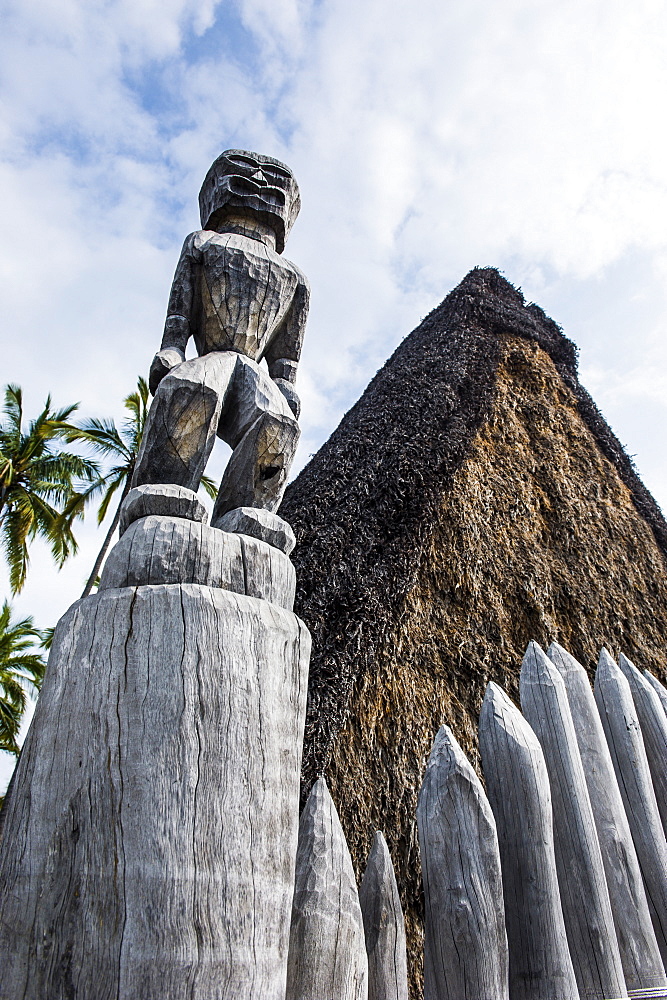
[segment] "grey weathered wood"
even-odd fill
[[[626,984],[629,991],[648,989],[667,989],[667,982],[652,923],[636,853],[609,750],[587,673],[581,664],[559,644],[553,642],[547,652],[564,681],[599,841]]]
[[[567,941],[559,891],[554,850],[551,799],[547,770],[539,741],[526,721],[499,686],[489,683],[481,710],[479,730],[480,748],[487,792],[496,822],[501,859],[509,958],[510,997],[514,1000],[580,1000]]]
[[[667,834],[667,718],[658,694],[653,687],[628,658],[621,653],[619,659],[619,666],[629,683],[641,730],[657,803],[664,830]]]
[[[300,818],[293,905],[289,949],[286,1000],[366,1000],[368,993],[368,968],[363,925],[355,877],[349,852],[337,813],[324,779],[320,777],[312,789]]]
[[[280,550],[288,556],[293,550],[296,543],[295,535],[290,525],[276,514],[263,509],[247,507],[241,507],[227,512],[214,526],[224,531],[238,533],[257,538]]]
[[[417,816],[424,887],[425,913],[424,1000],[501,1000],[508,997],[508,958],[499,849],[493,813],[477,776],[448,727],[443,726],[438,733],[429,760],[418,800]]]
[[[658,695],[664,710],[667,714],[667,688],[649,671],[645,669],[643,673],[646,678]]]
[[[595,678],[594,693],[633,838],[644,883],[656,937],[664,965],[667,969],[667,846],[653,787],[640,726],[628,681],[607,650],[602,649]]]
[[[627,995],[598,838],[564,683],[560,674],[537,643],[531,640],[524,655],[520,676],[521,705],[524,715],[539,740],[543,750],[551,788],[555,852],[562,908],[570,952],[581,998],[596,1000]]]
[[[109,555],[101,577],[99,591],[132,586],[183,583],[197,583],[221,588],[265,600],[291,610],[293,606],[296,583],[294,567],[288,557],[277,548],[253,537],[222,531],[200,522],[174,517],[147,516],[131,524]]]
[[[403,915],[393,865],[384,836],[378,831],[375,836],[365,872],[359,890],[359,900],[362,913],[368,962],[368,1000],[408,1000],[406,941]]]
[[[240,996],[284,1000],[297,827],[300,762],[309,654],[309,633],[294,615],[271,604],[221,590],[188,584],[106,591],[75,604],[58,625],[44,685],[19,764],[0,852],[3,904],[0,931],[0,996],[5,1000],[239,1000]]]
[[[121,537],[133,522],[150,515],[183,518],[207,524],[209,520],[208,511],[197,495],[192,490],[171,484],[151,484],[135,487],[129,491],[120,508],[119,534]]]
[[[300,207],[300,195],[296,181],[289,167],[277,159],[246,150],[230,149],[222,153],[210,167],[199,194],[199,204],[202,229],[220,231],[221,222],[229,221],[234,212],[242,215],[249,203],[270,226],[278,253],[282,253],[288,235],[298,215]]]
[[[203,356],[178,363],[160,382],[148,416],[133,478],[133,485],[172,483],[196,492],[216,437],[222,438],[233,450],[221,482],[212,520],[216,522],[229,510],[244,506],[262,507],[274,511],[279,505],[299,438],[298,424],[280,387],[254,359],[230,350],[212,350]],[[204,234],[211,240],[216,234]]]
[[[203,229],[190,235],[185,241],[173,281],[161,349],[152,363],[149,381],[155,399],[149,413],[133,478],[133,485],[172,483],[196,491],[217,434],[234,449],[221,483],[214,510],[214,524],[229,510],[245,506],[277,510],[297,445],[299,402],[294,386],[308,312],[309,286],[301,272],[280,254],[300,207],[298,187],[290,169],[272,158],[246,151],[227,150],[212,164],[199,195]],[[192,335],[199,357],[185,361],[185,349]]]

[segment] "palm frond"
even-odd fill
[[[120,486],[124,484],[127,479],[127,470],[118,470],[117,476],[109,483],[106,491],[100,503],[97,515],[98,524],[101,524],[107,514],[112,499]]]
[[[5,601],[0,614],[0,749],[13,753],[18,753],[17,739],[26,704],[27,694],[36,696],[41,685],[46,665],[42,655],[34,648],[43,646],[44,634],[34,626],[32,616],[12,622],[10,605]]]
[[[77,479],[91,481],[97,479],[101,474],[99,464],[93,460],[70,452],[60,451],[45,456],[32,463],[30,473],[35,479],[54,483],[70,484]]]
[[[136,391],[128,395],[123,402],[131,416],[124,422],[124,435],[135,458],[138,453],[142,439],[149,408],[149,392],[148,385],[145,379],[139,376]]]
[[[218,491],[218,484],[211,478],[207,476],[202,476],[200,484],[200,488],[202,488],[211,499],[215,501]]]
[[[9,582],[12,593],[19,593],[25,582],[29,559],[27,545],[27,541],[32,522],[20,509],[13,507],[5,510],[2,524],[0,541],[4,550],[5,559],[9,569]]]
[[[22,423],[23,403],[22,391],[21,387],[15,384],[9,384],[5,387],[3,411],[9,422],[11,429],[18,431],[20,433]]]
[[[126,458],[130,457],[128,449],[119,432],[113,420],[104,418],[89,418],[76,426],[69,436],[69,440],[73,442],[78,441],[90,445],[98,454],[106,456],[120,456]]]
[[[48,627],[42,630],[42,637],[41,646],[45,651],[50,651],[53,641],[55,630],[55,626],[51,626],[53,627]]]

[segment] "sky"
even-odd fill
[[[2,307],[2,382],[23,385],[28,416],[35,415],[49,392],[57,405],[79,401],[81,416],[123,417],[122,401],[159,347],[170,283],[184,237],[198,227],[197,193],[209,164],[226,147],[246,148],[278,157],[292,166],[301,187],[302,210],[285,250],[312,282],[312,304],[297,387],[303,401],[302,436],[295,472],[324,442],[399,342],[476,265],[493,265],[556,320],[579,347],[581,378],[634,460],[648,488],[667,510],[663,440],[667,417],[667,7],[662,0],[364,0],[5,0],[0,39],[0,288]],[[58,574],[41,543],[34,543],[28,584],[13,606],[43,626],[52,625],[82,590],[103,536],[92,513],[78,531],[80,553]],[[219,451],[210,470],[219,476],[226,455]],[[0,760],[0,786],[11,767]]]

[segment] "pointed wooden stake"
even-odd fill
[[[667,833],[667,719],[658,694],[654,688],[629,659],[621,653],[619,659],[619,666],[629,683],[641,730],[658,807],[665,832]]]
[[[369,974],[368,987],[368,1000],[408,1000],[407,965],[404,920],[393,865],[383,833],[377,831],[359,891],[359,896],[364,925]]]
[[[626,984],[629,991],[667,989],[667,982],[651,919],[638,861],[614,769],[589,679],[583,666],[559,644],[553,642],[547,652],[564,681],[598,835]]]
[[[632,834],[643,879],[658,944],[664,965],[667,966],[667,844],[658,809],[641,732],[629,684],[625,676],[604,648],[601,652],[595,679],[594,693]]]
[[[581,996],[589,998],[623,997],[627,995],[598,839],[563,678],[536,642],[530,642],[524,656],[520,678],[521,705],[525,716],[539,740],[544,753],[552,795],[555,852],[563,913],[570,951]]]
[[[498,841],[493,814],[478,777],[448,727],[443,726],[438,733],[429,760],[419,798],[417,813],[425,898],[425,997],[442,1000],[508,1000],[508,959]]]
[[[665,713],[667,714],[667,688],[649,671],[646,668],[643,672],[646,678],[658,695]]]
[[[549,781],[543,754],[537,738],[523,716],[496,684],[489,683],[481,710],[479,732],[481,754],[488,795],[496,821],[501,859],[510,966],[510,996],[516,1000],[580,1000],[564,926],[555,862]]]
[[[349,852],[337,812],[324,779],[320,777],[312,789],[300,819],[288,964],[286,1000],[368,1000],[368,967],[362,919],[355,877]]]

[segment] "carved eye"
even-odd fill
[[[277,180],[285,181],[290,179],[291,175],[287,172],[274,165],[262,165],[261,168],[265,176]]]
[[[237,154],[227,156],[228,161],[232,163],[252,168],[254,170],[258,169],[259,165],[254,159]]]

